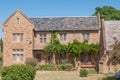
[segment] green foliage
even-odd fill
[[[68,46],[68,52],[74,56],[72,57],[78,57],[81,52],[81,47],[80,49],[81,46],[79,41],[78,40],[74,40],[73,43],[69,43]]]
[[[92,69],[88,69],[88,74],[97,74],[97,70],[94,68],[90,68]]]
[[[95,8],[96,12],[92,15],[97,15],[95,14],[100,13],[102,19],[103,18],[106,20],[120,20],[120,10],[117,9],[111,6],[104,6],[102,7],[97,7]]]
[[[83,69],[85,70],[80,70],[80,77],[87,77],[88,73],[87,70]]]
[[[58,66],[58,70],[68,71],[72,71],[74,69],[73,65],[69,64],[64,65],[66,64]]]
[[[46,53],[55,55],[54,56],[54,58],[56,54],[64,53],[67,52],[67,46],[66,45],[62,45],[59,41],[59,39],[57,37],[57,32],[53,32],[51,38],[51,42],[44,48],[45,52]],[[53,57],[53,64],[55,60],[54,59]]]
[[[25,62],[27,65],[36,66],[38,62],[39,61],[35,58],[27,58]]]
[[[57,68],[58,67],[54,64],[47,64],[45,65],[40,65],[35,69],[40,70],[51,71],[55,71]]]
[[[5,66],[1,72],[2,80],[33,80],[35,76],[36,72],[35,68],[29,65],[11,65],[13,66],[6,67]]]
[[[89,47],[90,47],[89,52],[93,53],[93,54],[97,55],[99,50],[99,44],[90,44]]]
[[[99,46],[97,45],[99,44],[88,44],[88,41],[80,42],[79,41],[75,39],[72,43],[70,43],[67,45],[62,45],[59,41],[57,37],[57,33],[55,32],[53,32],[51,38],[51,42],[44,48],[45,52],[49,54],[53,54],[54,55],[52,61],[53,59],[53,63],[55,63],[55,55],[57,54],[66,53],[70,53],[74,58],[74,64],[75,64],[77,59],[80,55],[80,53],[85,53],[92,52],[94,54],[98,53]]]
[[[58,65],[52,64],[47,64],[45,65],[40,65],[36,67],[37,70],[41,70],[50,71],[54,71],[59,70],[62,71],[60,70],[65,71],[70,71],[74,69],[73,65],[71,64],[65,64],[57,66]]]

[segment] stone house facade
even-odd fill
[[[46,57],[45,53],[44,52],[44,47],[50,42],[51,36],[52,31],[56,31],[58,32],[58,36],[57,36],[62,44],[67,44],[75,39],[76,39],[81,42],[87,39],[89,44],[94,43],[99,43],[100,41],[100,30],[101,26],[100,21],[100,17],[98,16],[82,17],[76,16],[78,17],[45,17],[33,18],[29,18],[23,14],[20,10],[18,10],[12,14],[3,24],[4,40],[4,53],[3,62],[3,66],[9,66],[15,64],[24,64],[26,59],[29,58],[37,58],[40,64],[44,64],[47,62],[49,62],[49,58],[51,57]],[[83,67],[95,67],[96,63],[91,63],[95,61],[90,55],[90,64],[84,64],[80,66]],[[69,57],[70,61],[72,62],[71,57]],[[85,59],[85,57],[82,58]]]

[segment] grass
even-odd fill
[[[79,72],[75,71],[37,71],[36,75],[34,80],[108,80],[104,77],[107,75],[99,74],[91,74],[87,76],[89,77],[79,77]]]
[[[104,74],[105,77],[102,79],[105,80],[117,80],[115,78],[115,74],[111,73]]]

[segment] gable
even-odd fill
[[[25,20],[25,22],[27,22],[27,24],[32,24],[32,22],[29,20],[29,18],[27,18],[28,17],[23,14],[20,10],[18,10],[12,14],[3,24],[4,25],[13,23],[12,24],[15,24],[16,22],[15,22],[17,20],[17,18],[20,18],[20,21],[23,21],[24,22],[24,20]],[[25,19],[23,20],[23,19]]]

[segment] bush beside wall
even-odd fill
[[[87,77],[88,73],[87,70],[83,69],[84,70],[80,70],[80,77]]]
[[[34,79],[36,72],[35,68],[29,65],[11,65],[13,66],[5,67],[3,68],[1,72],[2,80],[34,80]]]

